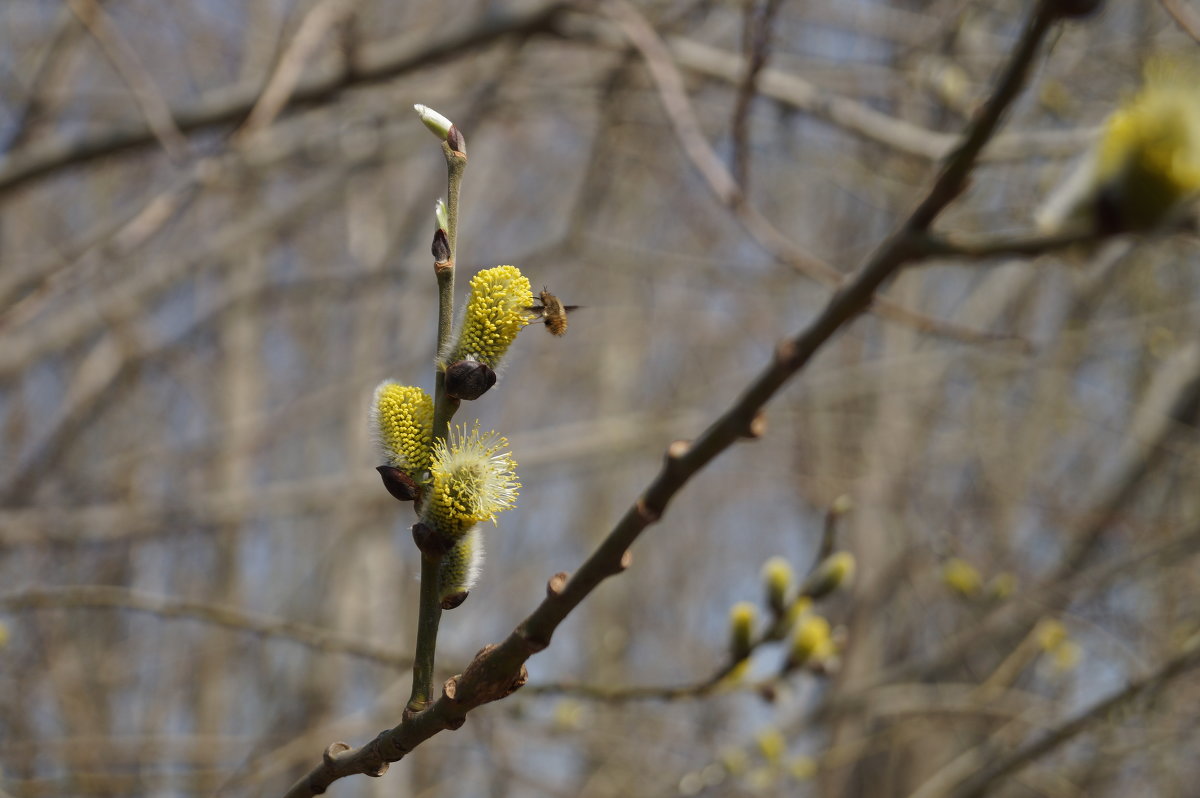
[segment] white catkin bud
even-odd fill
[[[443,609],[452,609],[462,603],[476,583],[482,566],[484,551],[483,540],[479,528],[475,527],[464,534],[442,558],[439,570],[439,595]]]
[[[414,109],[418,114],[421,120],[429,130],[439,137],[441,140],[445,141],[453,124],[448,118],[431,108],[422,104],[415,104]]]

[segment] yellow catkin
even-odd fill
[[[477,424],[469,431],[464,427],[451,427],[447,440],[438,440],[434,445],[431,486],[424,520],[440,533],[454,537],[463,535],[477,524],[486,521],[495,521],[496,514],[514,506],[520,486],[515,474],[516,462],[506,450],[507,440],[493,432],[481,433]]]
[[[376,388],[371,409],[371,425],[386,464],[401,469],[411,476],[429,469],[431,460],[433,401],[421,388],[401,385],[393,381],[385,381]]]
[[[504,265],[479,271],[471,280],[469,295],[459,338],[447,360],[447,364],[469,359],[473,359],[492,367],[496,367],[517,335],[532,320],[527,309],[533,305],[533,297],[529,281],[515,266]]]

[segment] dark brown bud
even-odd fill
[[[478,361],[470,360],[464,360],[452,364],[447,368],[445,376],[445,387],[447,395],[452,398],[464,400],[474,400],[488,391],[496,382],[497,378],[495,372],[487,365]]]
[[[423,555],[440,558],[447,553],[453,544],[446,536],[438,534],[434,529],[421,522],[412,525],[412,533],[414,541]]]
[[[465,146],[465,138],[457,126],[452,124],[449,130],[446,140],[451,149],[464,156],[466,155]]]
[[[420,486],[415,483],[410,476],[397,468],[385,465],[376,467],[385,487],[392,496],[401,502],[413,501],[419,498],[421,491]]]
[[[444,597],[441,602],[441,608],[444,610],[451,610],[461,605],[466,600],[469,595],[469,591],[460,591]]]
[[[451,254],[447,235],[446,231],[439,228],[435,232],[431,249],[435,262],[442,263],[449,261]]]

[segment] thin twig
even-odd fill
[[[1168,14],[1193,40],[1200,42],[1200,16],[1189,6],[1178,0],[1160,0],[1160,4]]]
[[[122,36],[107,14],[96,0],[68,0],[70,9],[93,36],[122,79],[127,83],[146,121],[149,130],[172,159],[180,160],[187,156],[188,143],[175,121],[171,109],[138,57],[136,51]]]
[[[412,656],[342,635],[336,631],[294,621],[250,613],[230,606],[166,596],[111,585],[73,585],[64,587],[37,587],[0,594],[0,609],[11,612],[30,610],[75,609],[108,609],[144,613],[166,618],[195,620],[257,635],[289,640],[319,651],[345,654],[399,669],[411,666]]]
[[[70,52],[70,47],[77,39],[83,28],[76,24],[76,17],[69,8],[61,8],[55,24],[55,29],[46,39],[26,86],[25,95],[21,107],[13,114],[14,120],[10,130],[0,145],[0,153],[6,153],[23,144],[28,138],[38,122],[46,98],[42,95],[46,84],[58,73]]]
[[[359,0],[321,0],[305,16],[295,35],[284,52],[238,135],[242,138],[247,138],[268,127],[286,106],[298,86],[304,69],[330,29],[340,24],[354,12]]]
[[[781,0],[764,0],[762,8],[757,9],[753,0],[748,0],[745,11],[743,45],[746,60],[745,73],[738,86],[731,126],[733,177],[745,194],[749,188],[750,166],[749,117],[751,107],[758,91],[758,77],[766,65],[770,52],[771,36],[773,23],[781,4]]]
[[[447,438],[449,424],[460,403],[446,394],[444,365],[440,361],[441,354],[449,350],[453,336],[455,265],[461,184],[467,161],[465,153],[456,150],[443,140],[442,146],[447,168],[447,225],[446,234],[450,253],[448,259],[434,264],[439,296],[439,313],[435,376],[434,414],[432,428],[433,441]],[[412,691],[405,714],[418,712],[426,708],[432,697],[432,686],[435,664],[437,635],[442,611],[439,587],[440,556],[422,550],[417,638],[414,659]]]
[[[1150,675],[1134,681],[1108,698],[1094,705],[1079,715],[1009,753],[998,757],[992,751],[985,759],[991,763],[978,771],[953,793],[960,798],[983,798],[1004,783],[1005,779],[1017,773],[1037,760],[1049,755],[1078,735],[1109,719],[1111,714],[1148,692],[1163,688],[1174,680],[1200,666],[1200,646],[1194,646],[1190,649],[1169,659]]]
[[[682,149],[716,198],[740,223],[753,240],[775,259],[823,285],[836,289],[843,287],[850,278],[789,238],[747,201],[741,189],[704,136],[685,89],[683,79],[665,44],[642,14],[631,3],[613,2],[605,5],[610,16],[641,54],[656,85],[660,99]],[[879,316],[932,335],[973,343],[1004,341],[1023,344],[1025,349],[1031,348],[1017,335],[991,333],[931,318],[904,307],[884,296],[873,296],[869,308]]]
[[[969,239],[960,237],[948,238],[927,233],[914,237],[912,244],[921,254],[924,264],[936,263],[938,259],[974,260],[983,261],[1000,258],[1035,257],[1076,247],[1096,244],[1103,238],[1102,234],[1092,231],[1072,231],[1048,235],[1038,235],[1022,238]]]

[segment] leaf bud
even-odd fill
[[[942,581],[949,588],[964,597],[972,597],[978,594],[982,587],[982,578],[977,570],[969,563],[959,557],[952,557],[943,564],[941,572]]]
[[[448,231],[449,227],[448,209],[444,200],[440,198],[435,202],[435,217],[437,221],[438,228],[444,231]]]
[[[757,614],[757,608],[751,602],[738,602],[731,608],[729,617],[730,627],[730,656],[735,661],[745,660],[750,654],[753,647],[752,641]]]
[[[414,104],[414,109],[418,114],[423,124],[441,140],[446,141],[454,124],[443,115],[429,107],[422,104]]]
[[[765,590],[767,603],[773,613],[777,616],[782,616],[786,611],[789,591],[791,591],[794,578],[793,570],[789,562],[781,556],[773,556],[765,562],[762,568],[761,575]]]
[[[829,623],[823,616],[809,613],[800,619],[793,630],[786,668],[791,669],[812,662],[823,660],[832,654],[834,650]]]
[[[852,580],[855,568],[855,559],[849,552],[841,551],[831,555],[819,564],[806,580],[801,592],[805,596],[815,599],[821,598],[831,593]]]

